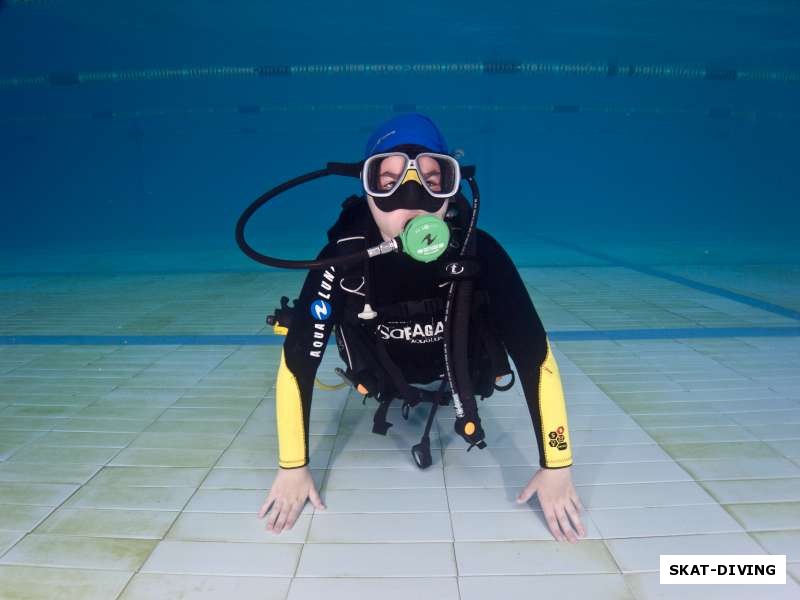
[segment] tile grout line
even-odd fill
[[[323,476],[323,480],[320,482],[319,491],[320,498],[322,498],[321,490],[325,489],[325,497],[328,491],[326,487],[331,471],[331,462],[333,458],[333,454],[337,446],[344,416],[354,388],[348,385],[348,391],[343,403],[331,451],[328,456],[326,467]],[[308,540],[313,523],[314,518],[317,513],[317,509],[311,504],[312,510],[307,531],[299,553],[293,574],[291,575],[286,597],[287,599],[291,593],[299,568]],[[310,422],[309,424],[309,438],[310,436]]]
[[[178,276],[193,276],[206,274],[219,275],[247,275],[264,276],[285,273],[286,269],[265,266],[257,271],[250,268],[205,268],[201,269],[175,268],[156,270],[139,269],[119,270],[105,270],[23,271],[0,271],[0,279],[31,278],[57,278],[92,277],[161,276],[165,275]],[[799,267],[800,263],[788,260],[782,261],[710,262],[652,262],[644,267],[688,266],[709,268],[720,267]],[[595,262],[580,263],[576,262],[538,263],[522,261],[513,263],[518,268],[539,269],[600,268],[608,265]],[[563,245],[573,251],[590,256],[592,255],[577,247],[566,246],[569,242],[546,239],[541,236],[533,236],[552,245]],[[516,245],[508,242],[507,246],[513,250]],[[607,263],[609,259],[594,257]]]
[[[438,411],[437,408],[437,414],[434,421],[439,442],[440,465],[441,465],[445,495],[447,504],[448,516],[452,539],[451,546],[453,555],[455,571],[456,587],[459,600],[463,600],[463,595],[461,587],[461,577],[459,573],[458,562],[458,554],[456,548],[455,532],[454,530],[452,509],[449,497],[449,491],[447,485],[447,480],[445,464],[445,451]],[[447,407],[452,406],[449,402]]]
[[[606,538],[600,528],[591,517],[588,509],[584,509],[588,518],[591,519],[592,523],[600,535],[600,541],[616,567],[625,589],[629,592],[632,598],[639,600],[639,597],[631,587],[629,581],[618,560],[608,543]],[[611,396],[599,387],[585,370],[581,367],[560,349],[556,348],[560,354],[570,362],[573,367],[585,377],[615,405],[627,416],[627,413]],[[659,444],[644,428],[636,422],[640,430],[648,436],[654,444]]]
[[[564,247],[588,256],[606,261],[612,266],[620,267],[661,279],[742,304],[796,320],[800,320],[800,312],[770,302],[759,300],[743,294],[692,280],[688,278],[671,274],[645,265],[639,265],[599,252],[589,250],[572,243],[558,240],[537,234],[536,238],[551,244]]]
[[[183,334],[167,335],[163,334],[105,335],[5,335],[0,335],[0,346],[162,346],[248,346],[281,346],[284,337],[276,334]],[[548,330],[548,336],[555,341],[637,340],[697,338],[772,337],[800,337],[800,326],[698,327],[681,328],[651,328],[560,330]],[[327,346],[335,346],[330,340]]]
[[[238,430],[233,435],[230,442],[220,454],[214,464],[209,467],[206,474],[196,487],[195,492],[191,494],[179,511],[172,523],[157,542],[152,550],[137,569],[132,574],[116,598],[118,600],[122,597],[130,584],[140,573],[140,569],[150,558],[160,542],[164,541],[174,527],[176,522],[179,520],[185,509],[224,454],[230,447],[253,414],[265,399],[263,398],[254,407],[249,414],[243,421]],[[219,367],[240,349],[237,348],[232,350],[204,375],[207,376]],[[161,414],[176,404],[186,393],[189,389],[193,389],[193,385],[189,388],[184,390],[179,397],[162,412]],[[178,351],[183,347],[179,346],[167,354],[170,354]],[[196,385],[204,378],[200,378],[194,385]],[[131,442],[134,443],[138,436]],[[151,425],[159,419],[157,418]],[[139,435],[145,431],[143,430]]]
[[[721,502],[718,496],[710,489],[703,485],[703,480],[697,478],[683,466],[682,461],[672,455],[667,448],[664,448],[661,442],[654,438],[654,442],[669,456],[671,457],[675,464],[685,471],[690,475],[693,481],[699,486],[715,501],[715,505],[722,509],[733,521],[737,523],[741,529],[741,533],[745,534],[747,538],[754,542],[769,555],[771,552],[753,536],[751,531],[747,528],[745,523],[739,518],[728,508],[728,504],[737,504],[735,503],[725,503]],[[608,392],[596,384],[591,374],[587,373],[581,369],[585,376],[594,383],[595,386],[602,390],[604,394],[639,425],[641,429],[651,437],[649,428],[638,423],[635,417],[627,412],[626,408],[618,403],[614,398],[612,393]],[[605,538],[602,538],[612,557],[614,557],[613,553],[606,542]],[[716,358],[710,357],[705,358],[718,362]],[[759,438],[760,443],[764,444],[767,443]],[[691,348],[692,352],[697,352],[695,348]],[[579,365],[570,359],[576,367]],[[748,376],[743,374],[746,379],[750,379]],[[722,363],[717,363],[721,366],[726,366]],[[734,479],[734,481],[741,481],[741,479]],[[740,426],[746,430],[748,429],[744,426]],[[724,413],[711,413],[714,414],[726,414]],[[690,534],[693,535],[700,535],[698,534]],[[626,584],[627,587],[627,580],[625,580]]]
[[[53,428],[56,424],[56,418],[50,428],[45,430],[34,430],[38,435],[13,451],[9,456],[4,459],[0,460],[0,464],[7,464],[8,458],[13,457],[16,453],[25,448],[36,440],[44,437],[53,431]],[[22,364],[14,366],[10,370],[0,373],[0,377],[13,376],[12,374],[16,369],[29,367],[29,365],[41,357],[34,356]],[[34,528],[41,524],[43,520],[49,517],[49,513],[37,522]],[[13,546],[13,545],[4,552],[0,554],[1,559]],[[15,405],[13,402],[8,404],[7,408]],[[15,545],[21,540],[16,540]],[[107,353],[110,355],[114,351]],[[20,431],[29,431],[27,430],[17,430]],[[58,507],[52,507],[55,509]]]
[[[51,517],[57,510],[65,505],[72,498],[82,490],[84,486],[90,482],[102,471],[104,467],[129,446],[133,439],[128,445],[121,447],[118,451],[96,470],[94,474],[87,480],[79,485],[70,495],[63,499],[61,503],[53,507],[46,515],[42,517],[30,531],[26,531],[16,542],[0,555],[0,559],[1,559],[26,537],[39,527],[45,521]],[[155,360],[154,362],[145,367],[143,367],[130,377],[129,376],[128,381],[157,362]],[[54,423],[52,427],[43,433],[42,437],[53,432],[57,423]],[[99,402],[101,398],[99,398],[84,408],[88,408]],[[111,393],[120,387],[118,383],[107,393]],[[117,351],[112,351],[101,357],[109,356]],[[47,567],[47,565],[29,565],[32,566]],[[60,568],[75,568],[73,567],[57,567]],[[78,536],[81,537],[95,537],[93,536]],[[132,579],[134,574],[130,575]],[[91,465],[95,467],[99,465]],[[75,417],[71,416],[70,419]]]

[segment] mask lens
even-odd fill
[[[392,194],[401,183],[409,163],[409,157],[402,153],[375,154],[365,162],[362,175],[364,188],[367,193],[375,197],[384,197]]]
[[[452,157],[440,154],[422,153],[417,156],[415,161],[418,169],[420,178],[423,185],[429,193],[437,197],[448,197],[454,195],[458,190],[460,182],[460,171],[457,161]]]

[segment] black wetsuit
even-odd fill
[[[496,240],[484,231],[476,229],[476,254],[481,271],[475,282],[475,289],[488,292],[491,319],[515,366],[529,410],[539,450],[541,467],[560,468],[572,465],[571,443],[560,376],[544,329],[519,273],[508,255]],[[279,444],[279,464],[281,468],[298,468],[308,465],[309,417],[315,376],[334,325],[339,322],[349,293],[364,293],[363,279],[343,278],[332,268],[309,271],[296,305],[281,357],[276,395],[276,414]],[[446,298],[448,284],[441,284],[438,261],[421,263],[404,254],[392,253],[371,259],[370,283],[370,303],[379,315],[368,323],[372,333],[381,337],[392,359],[400,367],[408,383],[426,383],[444,376],[444,364],[442,336],[444,318],[420,316],[410,321],[384,322],[379,308],[399,302],[434,297]],[[319,254],[319,260],[336,256],[337,242],[332,240]],[[371,246],[382,241],[376,225],[367,235]]]

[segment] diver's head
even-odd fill
[[[362,180],[370,211],[384,239],[388,241],[400,234],[408,221],[419,215],[430,214],[443,220],[448,207],[448,199],[457,192],[460,182],[460,173],[457,161],[448,155],[445,141],[438,129],[429,118],[417,113],[408,113],[397,116],[380,125],[370,137],[365,148],[365,162],[362,174]]]

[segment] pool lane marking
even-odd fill
[[[286,337],[266,332],[265,334],[219,335],[133,335],[125,336],[103,335],[26,335],[0,336],[0,345],[193,345],[270,346],[282,345]],[[548,332],[548,337],[554,341],[632,340],[667,339],[754,337],[800,337],[800,327],[723,327],[721,328],[675,328],[653,329],[587,330],[557,330]],[[332,335],[328,341],[328,345],[336,345]]]
[[[676,283],[681,285],[769,312],[775,314],[796,320],[800,320],[800,312],[769,302],[761,300],[722,288],[706,284],[690,279],[648,267],[634,264],[603,253],[586,249],[574,244],[537,235],[535,237],[551,244],[564,247],[583,254],[605,261],[613,266],[618,266]]]

